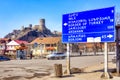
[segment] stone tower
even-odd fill
[[[46,30],[45,21],[45,19],[40,19],[40,24],[38,30],[38,31],[42,31]]]
[[[29,24],[29,28],[32,28],[32,24]]]

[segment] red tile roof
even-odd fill
[[[15,42],[19,43],[17,44],[23,44],[21,43],[28,44],[28,42],[26,41],[19,40],[15,40]]]
[[[6,41],[10,39],[8,38],[0,38],[0,40],[5,40]]]
[[[44,44],[54,44],[59,42],[60,40],[61,42],[61,37],[45,37],[43,38],[37,38],[30,43],[33,44],[35,43],[42,44],[40,43]]]

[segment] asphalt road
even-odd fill
[[[55,64],[62,64],[64,68],[65,65],[66,67],[66,59],[60,60],[54,60],[40,59],[34,59],[30,60],[14,60],[8,61],[0,62],[0,67],[3,66],[8,66],[6,65],[11,66],[9,65],[13,66],[11,65],[18,66],[23,66],[32,65],[30,66],[35,65],[38,66],[36,65],[43,66],[50,66],[51,67]],[[70,59],[70,63],[71,67],[84,67],[92,65],[102,63],[100,62],[104,62],[104,56],[103,55],[99,55],[97,56],[85,56],[71,57]],[[108,59],[110,59],[107,61],[111,61],[111,59],[112,59],[114,55],[108,55]]]
[[[52,73],[54,73],[54,64],[62,64],[63,68],[64,71],[66,68],[66,59],[62,60],[55,60],[39,59],[33,59],[31,60],[16,60],[6,61],[0,62],[0,80],[2,79],[3,80],[13,80],[11,79],[17,80],[21,80],[23,78],[30,78],[41,77],[49,75]],[[70,61],[71,67],[72,69],[73,67],[80,68],[88,67],[90,66],[101,63],[102,62],[104,62],[104,56],[102,55],[98,55],[100,56],[85,56],[71,57]],[[111,61],[111,60],[114,55],[109,55],[109,61]]]

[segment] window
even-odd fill
[[[46,44],[46,47],[50,47],[50,44]]]

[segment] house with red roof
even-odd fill
[[[18,47],[19,48],[21,45],[22,44],[28,45],[29,43],[26,41],[18,40],[13,40],[6,44],[7,46],[7,50],[10,51],[16,51]]]
[[[26,45],[30,44],[26,41],[18,40],[13,40],[7,43],[6,44],[7,49],[6,47],[6,53],[5,54],[11,55],[15,55],[15,54],[17,50],[21,45],[22,44]],[[4,49],[4,48],[5,45],[1,46],[4,47],[0,49]]]

